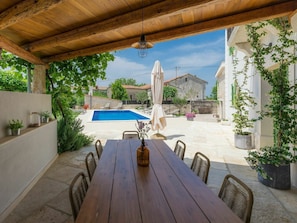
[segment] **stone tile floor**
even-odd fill
[[[282,223],[292,223],[297,222],[297,188],[291,188],[291,190],[282,191],[269,188],[258,182],[255,172],[249,167],[244,158],[247,154],[247,151],[236,149],[233,144],[233,134],[231,126],[222,125],[209,115],[198,115],[194,121],[186,121],[185,117],[177,118],[167,118],[167,127],[159,132],[168,137],[166,142],[172,149],[177,139],[180,139],[187,143],[187,148],[184,160],[189,166],[196,151],[200,151],[206,154],[211,160],[211,167],[209,175],[208,186],[217,194],[224,176],[228,173],[232,173],[244,181],[253,190],[254,196],[254,202],[251,223],[269,223],[273,222]],[[86,154],[90,151],[95,152],[94,144],[74,152],[68,152],[61,154],[54,163],[21,202],[3,222],[8,223],[68,223],[73,222],[68,196],[68,188],[71,181],[76,174],[81,171],[86,171],[84,161]],[[85,126],[84,133],[92,135],[97,139],[101,139],[104,145],[107,139],[117,139],[121,138],[123,130],[135,130],[135,122],[111,122],[94,123],[90,122],[90,111],[80,116]]]

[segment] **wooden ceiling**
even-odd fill
[[[105,0],[1,0],[0,9],[0,48],[5,49],[34,64],[45,64],[55,61],[60,61],[82,56],[128,48],[139,39],[142,32],[142,27],[147,40],[156,44],[160,42],[244,24],[261,20],[284,16],[290,16],[297,8],[297,0],[142,0]]]

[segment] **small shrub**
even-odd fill
[[[74,117],[68,118],[70,117],[66,118],[63,118],[59,120],[58,121],[58,153],[60,154],[66,151],[74,151],[79,149],[83,147],[84,146],[89,145],[93,140],[93,138],[82,133],[84,126],[80,123],[83,122],[79,119],[75,119]]]

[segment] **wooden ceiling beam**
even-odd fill
[[[60,34],[45,38],[25,45],[22,47],[32,52],[36,52],[46,47],[51,47],[60,46],[64,43],[80,39],[87,37],[119,28],[140,22],[142,21],[142,9],[145,12],[143,16],[144,20],[150,19],[162,16],[167,16],[176,12],[207,4],[216,2],[219,0],[186,0],[188,1],[180,0],[169,1],[164,1],[148,6],[143,9],[142,8],[137,10],[128,12],[124,14],[102,21],[92,24],[88,25]]]
[[[132,38],[114,42],[100,45],[88,48],[86,48],[69,52],[57,55],[49,56],[51,57],[45,57],[41,59],[46,63],[51,63],[51,62],[67,60],[75,58],[81,56],[86,56],[91,55],[118,50],[131,47],[131,44],[137,41],[139,41],[139,37],[135,38]]]
[[[0,35],[0,48],[2,48],[15,55],[33,64],[43,65],[47,65],[41,59],[35,56],[31,53],[25,50],[11,41]]]
[[[278,17],[286,16],[290,15],[293,11],[297,9],[297,1],[293,0],[292,1],[278,4],[271,6],[266,7],[259,9],[243,12],[230,16],[224,17],[202,22],[195,24],[160,32],[154,34],[146,35],[147,39],[152,42],[159,42],[167,40],[173,39],[199,34],[216,30],[223,29],[239,25],[247,24],[253,22],[270,19]],[[80,50],[77,50],[49,57],[43,58],[43,62],[47,62],[60,61],[82,56],[90,55],[98,53],[109,52],[115,50],[127,48],[131,47],[131,44],[139,40],[139,37],[132,38],[123,40],[88,48]]]
[[[201,22],[195,24],[169,30],[161,31],[161,32],[149,35],[146,35],[147,39],[153,42],[159,42],[167,40],[174,39],[181,37],[199,34],[215,30],[219,30],[251,23],[254,22],[260,21],[286,16],[288,16],[297,9],[297,1],[293,0],[289,2],[279,3],[275,5],[270,6],[245,12],[242,12],[237,14],[214,19],[212,20]]]
[[[4,11],[0,14],[0,30],[1,30],[14,24],[24,19],[29,18],[33,16],[46,11],[56,6],[64,1],[65,0],[24,0],[26,1],[21,1],[19,4],[15,5],[8,9]]]

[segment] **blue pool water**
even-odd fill
[[[150,119],[146,117],[132,111],[128,110],[100,110],[98,111],[94,111],[92,119],[92,121],[103,121],[120,120],[146,120]]]

